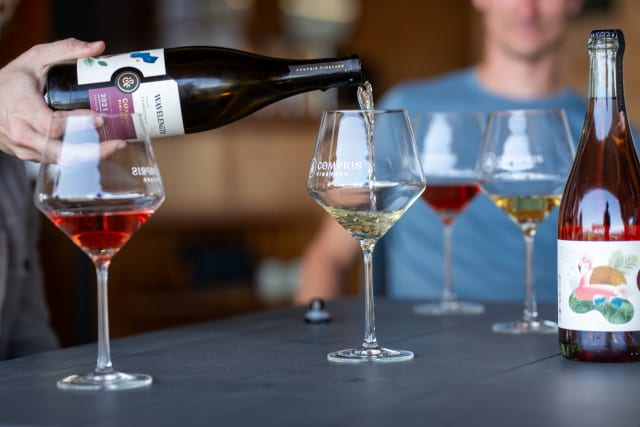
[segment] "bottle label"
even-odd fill
[[[151,137],[175,135],[183,135],[184,131],[177,83],[173,80],[163,80],[139,84],[135,91],[130,93],[123,92],[116,87],[109,86],[89,90],[90,108],[95,111],[105,113],[125,114],[130,113],[140,113]]]
[[[142,76],[147,77],[162,76],[166,74],[164,49],[152,49],[154,50],[140,51],[115,55],[109,55],[80,59],[77,60],[77,70],[78,84],[91,84],[109,82],[117,71],[132,68],[137,70]]]
[[[289,65],[290,76],[307,75],[323,75],[332,72],[336,73],[357,71],[361,68],[359,60],[355,59],[350,59],[346,60],[334,61],[329,62],[305,64]]]
[[[142,82],[140,77],[166,76],[165,57],[163,48],[109,56],[101,56],[77,60],[78,84],[90,84],[109,83],[104,87],[89,89],[90,108],[95,111],[105,113],[141,113],[151,137],[184,134],[178,87],[177,83],[171,79],[148,82]]]
[[[558,326],[565,329],[589,331],[601,331],[606,332],[640,330],[640,291],[638,283],[640,279],[640,241],[580,241],[558,240]]]

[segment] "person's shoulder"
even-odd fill
[[[467,69],[452,72],[434,77],[408,80],[395,85],[389,92],[390,93],[398,92],[399,93],[408,93],[423,92],[449,90],[447,89],[451,88],[459,87],[460,84],[468,82],[472,77],[471,71]]]
[[[563,92],[562,98],[562,102],[565,106],[565,110],[570,110],[573,112],[584,114],[586,104],[586,100],[580,95],[572,89],[568,89]]]
[[[570,125],[574,128],[581,129],[586,107],[586,100],[574,90],[567,88],[560,95],[555,97],[553,104],[548,107],[555,108],[561,108],[564,110]]]
[[[397,84],[387,91],[382,99],[382,104],[390,106],[397,105],[410,106],[418,100],[423,104],[425,100],[436,99],[443,97],[451,97],[456,91],[465,90],[473,80],[472,69],[463,69],[433,77],[417,79],[410,79]]]

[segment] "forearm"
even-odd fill
[[[331,218],[327,217],[316,237],[308,247],[304,254],[300,281],[294,297],[294,302],[298,304],[306,304],[313,298],[331,299],[337,297],[343,293],[347,275],[360,252],[359,245],[346,231]]]
[[[344,286],[344,269],[334,266],[331,259],[313,255],[313,251],[308,251],[303,260],[300,282],[296,290],[294,297],[294,303],[299,304],[307,304],[314,298],[320,298],[325,300],[329,300],[337,297],[342,294]]]

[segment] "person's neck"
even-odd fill
[[[559,81],[555,54],[550,54],[535,61],[531,61],[502,54],[498,52],[488,52],[484,59],[477,66],[477,72],[481,85],[488,91],[496,95],[503,97],[524,100],[535,99],[551,95],[559,91],[563,87]]]

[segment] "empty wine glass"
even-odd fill
[[[439,302],[422,303],[414,306],[414,313],[425,315],[470,314],[480,314],[484,312],[484,306],[480,303],[459,301],[454,291],[452,249],[452,236],[454,224],[457,217],[480,191],[476,181],[475,169],[482,144],[484,121],[482,114],[473,112],[430,112],[411,115],[411,119],[417,146],[426,180],[430,183],[428,187],[420,196],[438,215],[443,223],[444,279],[442,296]]]
[[[478,167],[478,181],[482,188],[522,231],[525,243],[525,298],[523,318],[512,322],[493,324],[493,332],[514,334],[533,333],[557,333],[557,326],[555,322],[544,320],[538,315],[534,284],[533,259],[534,238],[538,226],[560,202],[567,176],[571,167],[575,151],[565,115],[563,110],[514,110],[491,113],[488,118],[482,152]]]
[[[107,296],[108,269],[113,257],[137,230],[156,210],[164,200],[164,190],[149,138],[140,115],[133,114],[113,115],[101,115],[94,113],[72,114],[55,113],[51,121],[46,148],[39,170],[34,197],[36,206],[81,249],[89,256],[96,268],[98,305],[98,351],[97,364],[93,372],[81,375],[71,375],[57,382],[61,389],[98,390],[128,389],[152,384],[150,375],[124,373],[113,369],[110,353]]]
[[[408,117],[404,110],[344,110],[324,112],[321,123],[308,177],[307,188],[310,195],[343,227],[358,241],[363,252],[365,280],[365,331],[363,343],[357,347],[329,353],[327,357],[330,361],[343,362],[382,361],[399,361],[414,358],[411,351],[384,348],[377,341],[375,333],[373,286],[372,277],[372,253],[377,242],[417,199],[426,187]]]

